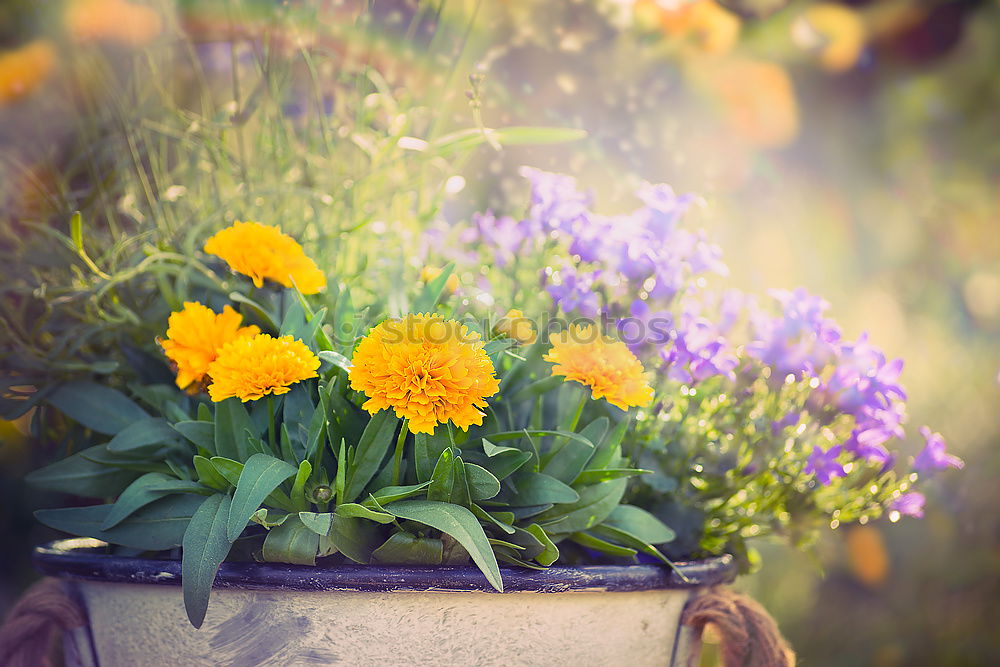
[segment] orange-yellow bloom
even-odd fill
[[[677,3],[675,7],[665,8],[650,0],[645,0],[635,4],[636,19],[641,25],[654,26],[658,19],[659,27],[665,34],[689,40],[700,52],[716,55],[723,55],[731,51],[738,41],[741,25],[739,17],[713,0],[696,0]]]
[[[438,267],[428,266],[422,269],[420,276],[420,280],[425,283],[432,281],[439,277],[444,269]],[[458,288],[460,284],[459,278],[455,273],[451,273],[446,281],[445,286],[446,290],[450,293],[454,293]]]
[[[0,54],[0,106],[4,106],[29,95],[44,83],[49,77],[55,66],[57,53],[51,43],[46,40],[36,40],[17,49]]]
[[[237,222],[217,233],[207,241],[204,247],[205,252],[219,256],[235,271],[249,276],[257,287],[262,287],[266,278],[287,287],[297,286],[303,294],[315,294],[326,286],[326,276],[307,255],[297,241],[282,232],[279,226],[270,226],[255,222]]]
[[[64,19],[67,30],[74,40],[81,42],[101,41],[118,43],[134,47],[146,45],[161,33],[163,22],[161,16],[151,7],[129,3],[124,0],[71,0],[65,10]]]
[[[275,338],[267,334],[259,334],[255,336],[238,338],[226,344],[209,367],[208,373],[213,380],[208,390],[212,401],[219,402],[231,397],[237,397],[244,402],[259,399],[268,394],[278,395],[288,393],[290,385],[316,376],[320,363],[317,356],[301,341],[289,336]]]
[[[534,343],[537,337],[534,326],[530,320],[526,318],[521,310],[517,309],[510,309],[499,322],[495,325],[495,331],[523,344],[529,344]]]
[[[457,321],[430,314],[411,314],[402,319],[386,320],[373,329],[358,345],[352,358],[353,366],[349,374],[352,388],[362,392],[369,398],[362,407],[372,414],[391,407],[398,417],[408,419],[410,430],[415,433],[432,433],[436,425],[450,420],[462,429],[482,424],[486,397],[493,395],[500,389],[493,365],[485,352],[479,335]]]
[[[185,302],[183,310],[171,314],[168,320],[167,338],[160,341],[165,355],[177,368],[176,385],[183,390],[205,380],[210,365],[216,358],[221,348],[227,343],[238,338],[254,336],[260,332],[257,326],[241,327],[242,316],[227,305],[220,314],[197,302]]]
[[[839,72],[848,70],[856,64],[862,53],[867,39],[867,31],[864,21],[859,13],[847,6],[832,3],[823,2],[808,6],[792,25],[792,36],[795,42],[804,48],[816,53],[822,68],[832,72]]]
[[[591,325],[576,325],[554,336],[551,351],[544,356],[545,360],[554,363],[551,373],[590,387],[594,399],[604,398],[610,403],[624,410],[648,405],[653,396],[653,390],[648,383],[641,363],[625,344],[602,335]]]

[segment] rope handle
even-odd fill
[[[87,623],[86,612],[68,595],[61,582],[52,578],[44,578],[30,587],[11,610],[0,629],[0,667],[50,667],[53,663],[52,654],[56,646],[60,646],[63,632],[83,626]]]
[[[712,625],[721,636],[723,664],[727,667],[795,667],[795,654],[781,634],[777,624],[764,607],[748,596],[738,593],[727,587],[712,587],[691,599],[686,606],[682,615],[682,624],[693,628],[699,637],[706,625]],[[697,667],[699,657],[695,651],[689,667]]]

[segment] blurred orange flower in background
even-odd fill
[[[420,277],[421,282],[428,283],[434,280],[440,276],[443,270],[442,268],[431,266],[426,266],[421,270]],[[457,275],[453,273],[446,279],[445,288],[450,294],[456,292],[460,285],[460,281]]]
[[[807,7],[793,23],[791,28],[793,41],[802,48],[814,53],[823,68],[831,72],[842,72],[850,69],[856,64],[864,49],[867,39],[867,30],[864,21],[859,13],[847,6],[830,3],[818,3]]]
[[[163,27],[162,17],[151,7],[129,3],[124,0],[71,0],[66,7],[64,19],[68,31],[74,40],[85,43],[95,41],[112,42],[134,47],[146,45],[159,35]]]
[[[17,49],[0,53],[0,106],[5,106],[28,96],[41,86],[50,76],[55,67],[57,59],[56,50],[48,40],[35,40]]]
[[[695,81],[718,107],[726,126],[748,145],[760,148],[780,148],[792,142],[799,133],[799,109],[791,77],[783,67],[775,63],[745,58],[732,58],[700,63],[692,71]]]
[[[679,2],[672,6],[664,6],[654,0],[642,0],[635,4],[636,19],[639,24],[650,26],[657,26],[664,34],[689,40],[702,52],[721,56],[732,50],[739,38],[741,22],[738,16],[723,7],[713,0],[696,0],[692,2]]]
[[[877,587],[884,583],[890,571],[890,563],[888,554],[882,534],[877,528],[870,526],[853,526],[847,530],[845,537],[849,568],[854,576],[861,582],[870,587]]]

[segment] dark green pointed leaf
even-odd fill
[[[388,486],[378,490],[372,494],[376,503],[383,504],[405,499],[415,496],[422,492],[430,485],[429,481],[417,485],[401,486]],[[362,504],[371,504],[371,499],[362,502]]]
[[[535,556],[535,560],[540,564],[547,567],[551,565],[558,560],[560,553],[558,548],[553,542],[543,528],[537,524],[532,524],[527,527],[527,531],[537,539],[542,544],[544,548],[540,553]]]
[[[446,503],[418,500],[406,500],[389,504],[384,509],[398,517],[427,525],[449,535],[459,542],[469,553],[473,560],[494,588],[502,592],[503,585],[495,556],[481,525],[471,511],[463,507]]]
[[[676,533],[656,517],[647,511],[631,505],[618,505],[603,522],[603,525],[612,527],[630,534],[645,543],[653,545],[673,541],[676,537]]]
[[[515,506],[524,506],[548,504],[557,504],[576,503],[580,498],[578,492],[571,487],[555,478],[543,473],[518,472],[511,479],[515,491],[506,489],[498,496],[498,500],[504,500]]]
[[[163,418],[148,418],[130,424],[117,433],[108,444],[108,452],[133,452],[155,446],[171,444],[179,441],[178,433]]]
[[[553,529],[561,533],[571,533],[582,532],[604,521],[619,503],[625,492],[627,479],[618,479],[582,488],[579,500],[570,505],[554,507],[538,517],[538,523],[544,525],[548,522],[558,520],[558,524],[553,525]]]
[[[618,557],[633,557],[637,554],[636,550],[618,545],[599,538],[593,535],[583,532],[578,532],[569,536],[570,540],[587,548]]]
[[[283,524],[292,514],[270,510],[266,508],[259,508],[251,517],[251,521],[260,525],[266,528],[271,528]]]
[[[383,410],[372,416],[359,441],[352,464],[348,472],[344,496],[344,500],[348,502],[355,501],[378,471],[386,455],[393,443],[394,437],[399,421],[390,410]]]
[[[106,531],[118,524],[139,509],[159,499],[172,494],[190,492],[206,495],[209,490],[195,482],[180,480],[164,474],[155,472],[145,474],[137,479],[124,490],[114,504],[101,526],[102,530]]]
[[[299,520],[309,529],[316,533],[317,535],[324,536],[328,535],[332,526],[333,517],[333,513],[316,513],[303,511],[298,513]]]
[[[238,461],[246,461],[248,453],[245,432],[258,433],[245,408],[238,398],[232,397],[216,404],[215,421],[215,450],[219,456]]]
[[[347,557],[356,562],[366,564],[370,562],[372,552],[381,544],[384,538],[380,539],[380,535],[377,524],[363,519],[335,515],[329,537],[332,544]]]
[[[289,463],[265,454],[254,454],[247,461],[241,472],[232,501],[232,505],[227,528],[227,536],[230,541],[235,541],[246,526],[251,516],[260,506],[263,501],[284,481],[297,473],[297,469]]]
[[[106,542],[144,551],[160,551],[180,546],[190,518],[203,501],[202,497],[189,494],[179,494],[160,499],[138,510],[125,520],[109,530],[102,530],[101,526],[113,508],[112,504],[36,511],[35,515],[39,522],[52,528],[76,535],[95,538]]]
[[[48,402],[64,414],[80,424],[97,432],[109,435],[115,435],[133,423],[150,417],[143,409],[119,391],[94,382],[80,381],[64,384],[48,397]]]
[[[193,461],[198,477],[199,482],[207,486],[222,491],[229,489],[230,483],[217,470],[213,463],[208,459],[199,455],[193,456]]]
[[[471,498],[474,501],[490,499],[496,496],[500,491],[500,483],[498,479],[485,468],[475,464],[466,462],[465,465],[465,472]]]
[[[184,603],[191,624],[196,628],[200,628],[204,620],[214,580],[219,567],[228,554],[232,545],[226,536],[226,525],[230,510],[230,499],[228,495],[217,494],[207,498],[193,515],[183,537],[182,550],[182,583]]]
[[[298,515],[291,515],[284,523],[271,529],[268,533],[263,546],[262,553],[263,559],[268,562],[280,562],[304,565],[314,565],[320,542],[320,537],[316,532],[305,525]]]
[[[335,515],[351,518],[358,518],[367,519],[378,523],[385,524],[392,523],[394,519],[392,515],[384,512],[373,510],[360,504],[352,503],[347,503],[336,506]]]
[[[422,538],[403,532],[398,532],[389,537],[389,539],[373,552],[371,558],[372,563],[377,563],[397,565],[440,565],[442,561],[443,548],[442,539]]]
[[[470,509],[477,518],[498,528],[502,531],[508,534],[514,534],[515,528],[508,522],[503,522],[493,514],[488,512],[478,505],[472,504]],[[511,515],[511,522],[513,522],[513,515]]]
[[[211,454],[217,454],[215,440],[215,426],[213,422],[209,421],[182,421],[173,425],[173,428],[187,439],[198,447],[205,450]]]
[[[334,351],[321,351],[317,355],[321,361],[330,363],[332,365],[345,371],[351,371],[352,365],[349,359],[341,354]]]
[[[414,448],[415,470],[418,481],[422,482],[430,480],[435,466],[440,458],[442,452],[450,446],[450,441],[447,428],[439,425],[432,434],[418,433],[414,434]]]
[[[567,484],[571,484],[584,469],[587,463],[594,453],[595,448],[592,444],[576,441],[569,441],[564,443],[551,457],[543,467],[542,472],[551,476]]]
[[[611,468],[613,469],[590,470],[583,470],[573,483],[578,486],[590,485],[615,479],[626,478],[635,476],[652,474],[653,471],[641,469],[619,468]]]
[[[427,499],[431,501],[451,502],[455,484],[455,461],[454,450],[449,447],[442,452],[434,468],[427,492]]]
[[[26,481],[37,488],[93,498],[116,496],[143,473],[139,471],[107,466],[93,461],[86,454],[94,449],[106,450],[107,445],[98,445],[56,462],[26,475]]]

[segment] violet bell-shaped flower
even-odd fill
[[[919,430],[925,440],[925,445],[921,452],[915,457],[913,466],[914,470],[921,472],[952,467],[959,469],[964,468],[964,461],[958,457],[947,453],[943,437],[938,433],[932,432],[928,426],[922,426]]]

